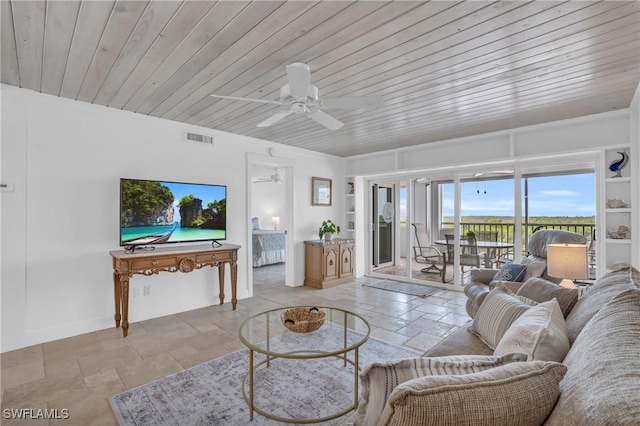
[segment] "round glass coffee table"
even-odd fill
[[[254,412],[273,420],[288,423],[314,423],[327,421],[344,415],[355,409],[358,405],[359,347],[369,339],[370,327],[366,320],[359,315],[339,308],[325,307],[316,307],[320,311],[325,313],[325,319],[319,329],[306,333],[294,332],[285,327],[281,318],[282,313],[295,307],[288,307],[260,313],[246,320],[239,329],[239,337],[249,350],[249,370],[242,382],[242,394],[250,409],[250,420],[253,420]],[[255,405],[255,372],[259,367],[268,368],[274,359],[283,359],[276,362],[288,362],[285,360],[310,360],[330,357],[340,358],[346,368],[348,362],[353,366],[353,399],[352,404],[338,412],[318,418],[288,418],[279,416]],[[256,352],[264,355],[265,359],[255,363]],[[353,351],[353,357],[348,356]],[[281,377],[284,382],[287,377]]]

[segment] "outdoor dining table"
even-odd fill
[[[476,247],[479,249],[492,249],[501,250],[510,249],[514,248],[514,243],[492,241],[476,240]],[[440,246],[447,246],[447,242],[444,238],[440,240],[435,240],[434,243]],[[442,277],[442,281],[445,282],[446,265],[447,263],[445,259],[443,262]],[[468,240],[465,238],[460,238],[460,246],[462,247],[469,246]],[[486,255],[485,260],[485,267],[489,268],[492,266],[490,257]]]

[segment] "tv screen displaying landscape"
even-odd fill
[[[120,183],[120,246],[136,246],[171,243],[222,240],[226,240],[226,202],[227,188],[223,185],[172,182],[121,178]]]

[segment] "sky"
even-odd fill
[[[595,216],[595,174],[583,174],[529,178],[529,216]],[[462,216],[513,216],[514,212],[513,179],[505,179],[474,183],[461,183]],[[453,216],[454,212],[453,183],[445,186],[443,197],[443,216]]]
[[[169,188],[172,192],[175,198],[174,203],[174,221],[180,221],[179,202],[182,197],[190,194],[202,200],[203,209],[207,207],[208,203],[226,198],[226,186],[198,184],[167,182],[162,181],[161,184]]]

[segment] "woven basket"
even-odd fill
[[[314,307],[295,307],[297,308],[292,308],[285,311],[281,314],[281,320],[285,327],[294,332],[301,333],[305,333],[314,331],[318,329],[323,325],[325,318],[325,312],[321,311]]]

